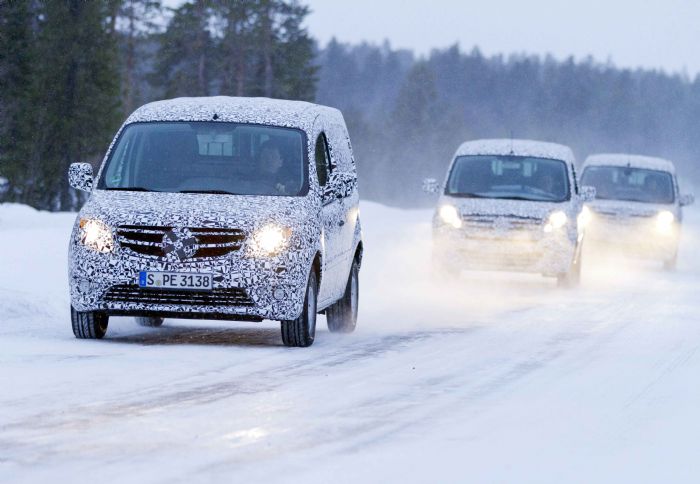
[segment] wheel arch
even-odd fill
[[[311,267],[311,271],[315,272],[317,280],[317,289],[320,289],[323,276],[323,257],[320,251],[317,251],[312,261]]]
[[[361,268],[364,251],[363,241],[361,240],[360,240],[357,245],[353,256],[353,260],[358,262],[358,268]]]

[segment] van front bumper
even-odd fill
[[[552,276],[563,274],[568,272],[576,254],[577,245],[565,232],[550,234],[528,234],[512,237],[506,235],[496,236],[490,232],[465,234],[461,231],[447,228],[434,229],[433,242],[433,255],[434,263],[442,267],[451,269],[468,270],[505,271],[537,273]]]
[[[623,224],[599,220],[593,220],[586,229],[586,244],[589,250],[599,251],[644,259],[667,260],[673,259],[677,253],[680,239],[680,227],[677,223],[668,233],[660,233],[652,223]]]
[[[289,320],[297,318],[301,313],[313,256],[313,251],[289,253],[269,258],[252,258],[240,253],[223,258],[198,261],[173,262],[155,258],[138,257],[119,249],[114,253],[100,254],[77,243],[72,243],[70,249],[69,283],[72,306],[78,311],[101,311],[115,315],[162,315],[167,317],[240,320]],[[140,271],[163,272],[208,273],[213,275],[213,287],[211,291],[143,289],[137,285]]]

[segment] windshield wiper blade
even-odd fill
[[[600,198],[598,199],[613,200],[625,202],[647,203],[650,204],[656,204],[673,203],[671,202],[665,201],[661,201],[645,200],[633,198]]]
[[[126,191],[147,192],[161,192],[158,190],[149,189],[142,187],[107,187],[103,189],[105,190],[114,191]]]
[[[487,195],[483,195],[476,193],[449,193],[448,195],[457,197],[466,198],[493,198]]]
[[[536,198],[524,196],[510,196],[488,195],[484,195],[476,193],[451,193],[447,195],[464,198],[481,198],[511,200],[536,201],[556,201],[552,199],[542,198]]]
[[[185,190],[177,192],[179,193],[202,194],[213,194],[234,195],[239,195],[238,193],[222,190]]]
[[[510,196],[506,197],[493,197],[495,198],[511,200],[535,201],[539,201],[546,202],[556,201],[555,199],[549,198],[537,198],[522,196]]]

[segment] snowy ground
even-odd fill
[[[436,286],[429,276],[429,211],[399,211],[366,202],[362,208],[367,255],[361,276],[361,314],[357,333],[339,338],[322,329],[310,349],[282,348],[277,324],[168,321],[162,329],[142,329],[127,319],[111,319],[107,340],[75,341],[70,330],[66,277],[67,240],[74,215],[39,213],[18,205],[0,207],[0,482],[244,482],[248,481],[363,482],[700,482],[700,463],[697,458],[700,435],[700,277],[698,242],[700,211],[690,211],[678,273],[666,274],[653,265],[608,262],[584,268],[584,282],[579,290],[562,290],[540,276],[467,273],[455,287]]]

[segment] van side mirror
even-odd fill
[[[688,206],[693,204],[695,200],[694,195],[690,194],[681,194],[679,198],[679,203],[681,207]]]
[[[440,189],[440,185],[435,178],[424,178],[422,185],[422,190],[426,193],[430,194],[434,194],[438,193]]]
[[[0,177],[0,195],[3,195],[7,193],[9,189],[9,182],[8,178]]]
[[[581,188],[580,186],[579,194],[581,198],[584,202],[588,202],[593,201],[596,197],[596,188],[592,186],[582,186]]]
[[[87,191],[91,191],[93,186],[93,171],[92,166],[88,163],[72,163],[69,168],[68,174],[69,184],[72,187],[78,190]]]
[[[339,199],[345,198],[353,194],[357,184],[357,179],[355,175],[351,173],[344,172],[332,171],[329,177],[324,194],[324,198],[329,198],[334,196]]]

